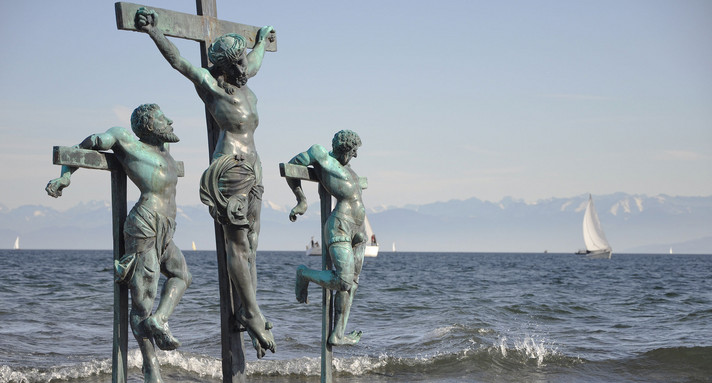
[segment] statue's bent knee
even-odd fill
[[[353,282],[352,278],[348,278],[351,280],[347,281],[343,279],[345,278],[341,277],[339,277],[339,291],[347,291],[351,290],[352,286],[353,286]]]

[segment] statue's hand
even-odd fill
[[[265,39],[266,37],[269,42],[274,42],[276,37],[275,38],[274,28],[271,26],[266,26],[261,28],[258,32],[257,37],[257,43],[259,43]]]
[[[156,25],[157,19],[157,13],[153,10],[142,7],[137,10],[135,18],[135,25],[138,30],[147,32],[152,29]]]
[[[289,217],[290,221],[295,222],[297,219],[297,215],[302,215],[306,212],[307,208],[307,205],[305,201],[300,201],[291,211]]]
[[[65,177],[60,177],[49,181],[45,189],[49,196],[56,198],[62,196],[62,189],[70,185],[70,179]]]

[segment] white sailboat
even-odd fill
[[[611,257],[612,249],[606,238],[597,215],[591,194],[589,195],[589,199],[584,216],[583,223],[583,230],[584,242],[586,247],[586,251],[579,251],[578,254],[586,254],[589,258],[600,259],[610,259]]]
[[[369,221],[366,215],[364,223],[365,230],[368,240],[365,250],[365,257],[375,257],[378,255],[379,247],[377,240]]]
[[[15,241],[13,247],[14,250],[18,250],[20,248],[19,243],[19,238],[20,240],[19,236],[17,236]]]
[[[396,250],[396,246],[394,241],[392,244],[392,252],[394,252],[395,254]]]
[[[196,245],[194,241],[192,241],[192,250],[194,251],[198,250],[197,249]]]

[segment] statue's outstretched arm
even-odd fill
[[[210,76],[208,71],[202,68],[196,67],[180,55],[178,48],[169,40],[166,37],[160,29],[156,27],[157,15],[154,10],[142,7],[137,10],[135,21],[137,29],[147,33],[152,39],[161,53],[171,66],[190,80],[197,85],[201,85],[206,75]]]
[[[314,145],[306,151],[299,154],[292,158],[288,163],[298,165],[307,166],[320,164],[320,159],[328,155],[328,151],[321,145]],[[288,185],[293,192],[297,200],[297,204],[291,211],[289,217],[292,222],[296,221],[298,215],[303,215],[307,209],[307,199],[301,186],[301,180],[292,178],[286,178]]]
[[[49,195],[55,198],[62,196],[62,190],[70,185],[71,181],[71,176],[78,168],[65,165],[61,167],[60,177],[54,179],[49,181],[45,189],[48,194]],[[80,144],[73,146],[76,148],[100,150],[107,150],[112,148],[116,141],[116,139],[110,130],[105,133],[92,135],[83,140]]]
[[[288,218],[293,222],[297,220],[297,215],[303,215],[307,209],[307,199],[301,185],[301,180],[293,178],[285,178],[288,185],[293,192],[297,200],[297,204],[291,211]],[[287,163],[292,164],[303,165],[305,166],[309,164],[309,157],[307,152],[302,152],[293,158]]]
[[[264,26],[258,32],[256,38],[256,43],[251,52],[247,56],[248,63],[247,68],[247,77],[250,78],[256,75],[261,66],[265,51],[267,41],[274,41],[274,30],[272,26]]]

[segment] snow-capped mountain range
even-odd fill
[[[583,247],[582,220],[588,194],[567,198],[552,198],[531,203],[509,198],[496,202],[483,201],[476,198],[398,207],[386,206],[369,207],[368,216],[384,251],[390,251],[393,242],[399,251],[457,252],[573,252]],[[675,253],[699,253],[712,254],[712,196],[688,197],[660,195],[652,196],[618,193],[593,196],[602,225],[615,253],[667,253],[671,247]],[[108,201],[90,201],[61,212],[45,206],[31,205],[10,209],[0,205],[0,248],[10,248],[17,237],[21,237],[21,247],[28,249],[111,249],[111,207]],[[311,205],[306,215],[293,224],[287,219],[289,208],[264,200],[259,250],[303,250],[313,235],[317,240],[320,236],[318,203]],[[187,252],[195,241],[198,250],[214,250],[213,222],[204,206],[180,206],[177,218],[176,244]]]

